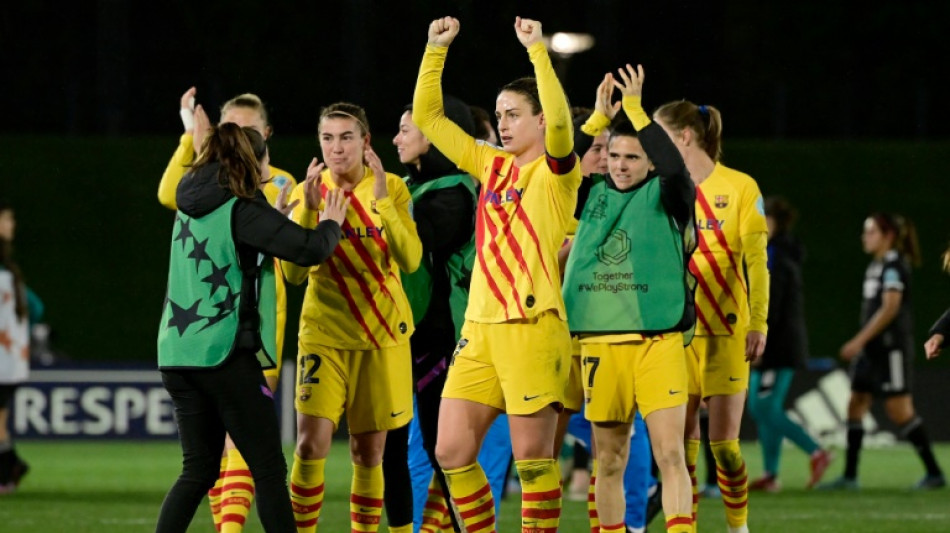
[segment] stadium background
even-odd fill
[[[516,13],[541,19],[545,31],[585,31],[594,35],[597,46],[558,65],[573,104],[590,105],[599,76],[625,62],[645,64],[647,108],[681,97],[720,107],[725,117],[725,163],[754,175],[764,193],[786,195],[802,212],[798,232],[810,252],[805,266],[807,315],[813,356],[832,356],[856,329],[862,274],[867,261],[858,241],[863,218],[873,210],[899,210],[917,222],[926,263],[914,274],[918,346],[929,326],[950,301],[950,278],[939,273],[938,253],[947,245],[945,167],[950,148],[943,62],[950,49],[942,34],[950,2],[880,2],[870,9],[851,9],[847,4],[809,0],[772,5],[748,0],[639,3],[619,0],[529,2],[296,2],[288,1],[133,2],[126,0],[85,1],[66,4],[38,1],[9,6],[0,13],[0,38],[5,120],[0,125],[0,194],[17,206],[17,255],[30,284],[45,300],[55,348],[76,361],[154,361],[155,336],[164,290],[172,215],[155,201],[157,182],[182,130],[177,113],[180,94],[192,84],[216,121],[218,105],[239,92],[254,91],[267,102],[276,133],[271,143],[273,162],[301,179],[308,160],[319,151],[314,137],[319,107],[344,98],[367,107],[377,149],[391,172],[403,173],[391,143],[402,107],[410,101],[429,20],[447,13],[460,17],[463,29],[451,52],[445,77],[446,91],[491,110],[498,86],[530,71],[530,65],[511,28]],[[300,289],[292,292],[285,355],[292,358]]]

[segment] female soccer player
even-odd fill
[[[696,334],[687,350],[690,381],[686,428],[686,460],[693,479],[699,450],[698,406],[704,398],[709,408],[709,437],[719,473],[718,483],[722,493],[730,533],[740,533],[747,530],[748,505],[746,468],[739,449],[738,435],[748,386],[749,364],[761,355],[766,343],[769,280],[766,259],[767,231],[761,194],[755,181],[747,175],[720,164],[722,123],[719,111],[711,106],[699,106],[687,101],[666,103],[655,111],[654,118],[668,134],[682,155],[696,188],[696,217],[698,233],[698,248],[691,259],[690,268],[698,283],[696,298]],[[698,499],[694,499],[694,514],[698,506]]]
[[[209,501],[216,529],[224,533],[240,533],[253,500],[253,481],[247,474],[247,465],[231,441],[227,440],[221,462],[219,480],[209,492]],[[201,105],[195,105],[196,88],[191,87],[180,98],[180,113],[185,130],[181,137],[179,145],[168,164],[159,185],[158,195],[160,203],[170,209],[176,209],[175,193],[178,185],[194,160],[211,125],[206,113]],[[228,100],[220,109],[220,124],[229,122],[256,130],[267,140],[273,132],[266,108],[259,97],[249,92]],[[276,365],[263,371],[270,389],[275,392],[281,368],[286,320],[286,289],[279,265],[275,261],[276,305]],[[262,190],[269,203],[287,213],[286,196],[297,182],[289,173],[270,165],[269,159],[262,172]]]
[[[30,325],[42,319],[43,303],[26,286],[20,269],[13,257],[13,242],[16,223],[12,206],[4,201],[0,201],[0,495],[14,491],[29,470],[28,464],[17,454],[8,425],[9,407],[18,386],[28,379],[30,358]]]
[[[927,359],[937,358],[942,350],[945,339],[950,335],[950,308],[934,323],[928,334],[929,336],[928,340],[925,344],[925,350]],[[944,270],[950,273],[950,247],[944,253],[942,257]]]
[[[573,152],[572,125],[568,105],[542,41],[541,23],[516,17],[515,31],[534,65],[536,78],[522,78],[504,86],[495,101],[501,149],[477,142],[444,116],[440,78],[448,47],[459,32],[459,21],[449,16],[432,21],[413,102],[413,121],[430,141],[455,164],[478,179],[482,185],[476,216],[476,258],[465,322],[449,370],[440,413],[437,456],[467,531],[495,531],[494,501],[484,473],[475,459],[490,423],[502,412],[508,412],[514,456],[522,487],[522,530],[554,530],[558,527],[561,503],[560,476],[552,451],[559,409],[563,403],[570,363],[570,340],[560,288],[557,255],[574,209],[581,174]]]
[[[913,444],[926,469],[926,476],[915,485],[918,490],[946,487],[945,478],[935,459],[922,419],[915,414],[911,392],[914,352],[911,289],[911,267],[919,264],[920,254],[915,228],[909,220],[899,214],[875,213],[865,219],[862,236],[863,250],[873,258],[865,273],[861,314],[861,330],[840,348],[840,356],[851,363],[852,392],[848,407],[848,427],[846,464],[843,476],[823,486],[829,489],[858,489],[857,470],[864,432],[862,421],[869,409],[873,398],[883,398],[887,415],[900,429],[899,434]]]
[[[168,288],[158,339],[158,363],[166,389],[173,400],[184,460],[182,473],[165,498],[155,531],[178,532],[186,530],[200,501],[218,477],[218,467],[225,436],[229,434],[247,462],[256,486],[258,515],[267,531],[293,531],[294,525],[286,482],[286,464],[282,453],[273,395],[267,386],[260,368],[274,365],[275,339],[273,315],[275,291],[272,255],[309,266],[326,260],[336,247],[347,203],[338,193],[329,199],[316,230],[303,230],[270,206],[259,189],[268,147],[257,131],[227,122],[212,130],[190,174],[183,179],[176,193],[177,214],[171,246]],[[306,200],[314,209],[320,201],[316,177],[308,182]]]
[[[763,454],[764,472],[762,477],[749,485],[749,490],[780,491],[778,476],[783,441],[786,437],[810,456],[811,473],[807,487],[812,488],[817,484],[830,463],[831,457],[804,429],[785,414],[784,402],[796,369],[803,367],[807,356],[808,343],[804,314],[801,264],[804,254],[802,246],[790,232],[798,214],[787,201],[777,196],[765,199],[765,212],[769,234],[768,249],[768,262],[771,281],[768,317],[768,325],[771,338],[763,354],[751,371],[748,401],[749,412],[757,422],[759,439]]]
[[[693,327],[694,315],[687,263],[695,241],[693,222],[694,187],[681,157],[661,128],[651,122],[641,106],[643,70],[627,65],[613,85],[623,93],[623,108],[633,124],[620,123],[611,132],[608,143],[609,174],[593,184],[566,267],[564,293],[571,331],[580,334],[586,403],[586,418],[592,422],[598,468],[595,491],[601,533],[625,530],[622,481],[630,440],[630,429],[637,409],[643,414],[664,480],[663,497],[668,531],[692,532],[690,479],[685,464],[683,444],[687,378],[683,335]]]
[[[298,434],[290,485],[299,532],[315,532],[323,500],[325,462],[339,419],[345,410],[349,429],[353,477],[350,501],[352,531],[377,531],[384,495],[382,460],[387,431],[406,425],[412,417],[412,377],[409,339],[414,329],[412,313],[400,279],[400,272],[413,272],[419,266],[423,250],[410,211],[410,192],[399,177],[384,171],[379,158],[370,146],[370,130],[364,109],[356,105],[339,102],[324,108],[319,117],[318,136],[325,164],[314,159],[307,170],[308,177],[321,176],[324,193],[340,189],[352,202],[343,225],[343,239],[331,259],[316,269],[282,263],[287,279],[296,285],[309,278],[300,322],[296,401]],[[292,213],[293,220],[307,228],[316,223],[315,210],[298,205]],[[298,185],[291,198],[301,199],[304,191]]]

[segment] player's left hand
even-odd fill
[[[298,198],[291,203],[288,205],[287,200],[291,192],[292,187],[292,183],[288,180],[281,188],[274,207],[285,216],[289,215],[296,206],[301,202]]]
[[[642,65],[637,65],[636,70],[630,64],[626,64],[627,67],[618,69],[618,74],[623,82],[619,82],[614,79],[613,83],[615,87],[619,89],[624,96],[642,96],[642,88],[645,76]]]
[[[387,176],[380,159],[368,144],[364,151],[364,161],[370,168],[374,175],[374,197],[378,200],[388,197]]]
[[[746,343],[745,360],[749,362],[754,362],[763,354],[766,344],[766,334],[758,331],[748,331],[746,338]]]
[[[526,48],[530,48],[534,44],[542,40],[542,28],[540,22],[530,19],[524,19],[520,17],[516,17],[515,24],[515,31],[518,39]]]
[[[925,344],[925,349],[926,357],[928,360],[936,358],[940,354],[944,340],[944,335],[937,333],[930,337]]]
[[[856,339],[851,339],[842,346],[839,353],[841,358],[846,361],[850,361],[860,353],[863,349],[863,343]]]

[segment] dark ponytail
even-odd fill
[[[896,250],[907,259],[914,266],[920,266],[921,262],[921,252],[918,238],[915,226],[911,220],[899,214],[886,213],[878,212],[871,215],[872,218],[884,234],[890,233],[894,236],[893,245]]]
[[[213,128],[203,144],[200,156],[194,165],[195,170],[212,163],[218,163],[220,167],[216,176],[220,186],[230,191],[237,197],[249,199],[254,197],[261,183],[260,161],[266,153],[267,149],[262,136],[257,131],[250,128],[242,128],[233,123],[225,123]]]

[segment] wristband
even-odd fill
[[[195,125],[194,114],[193,110],[185,108],[180,108],[180,115],[185,131],[193,131]]]

